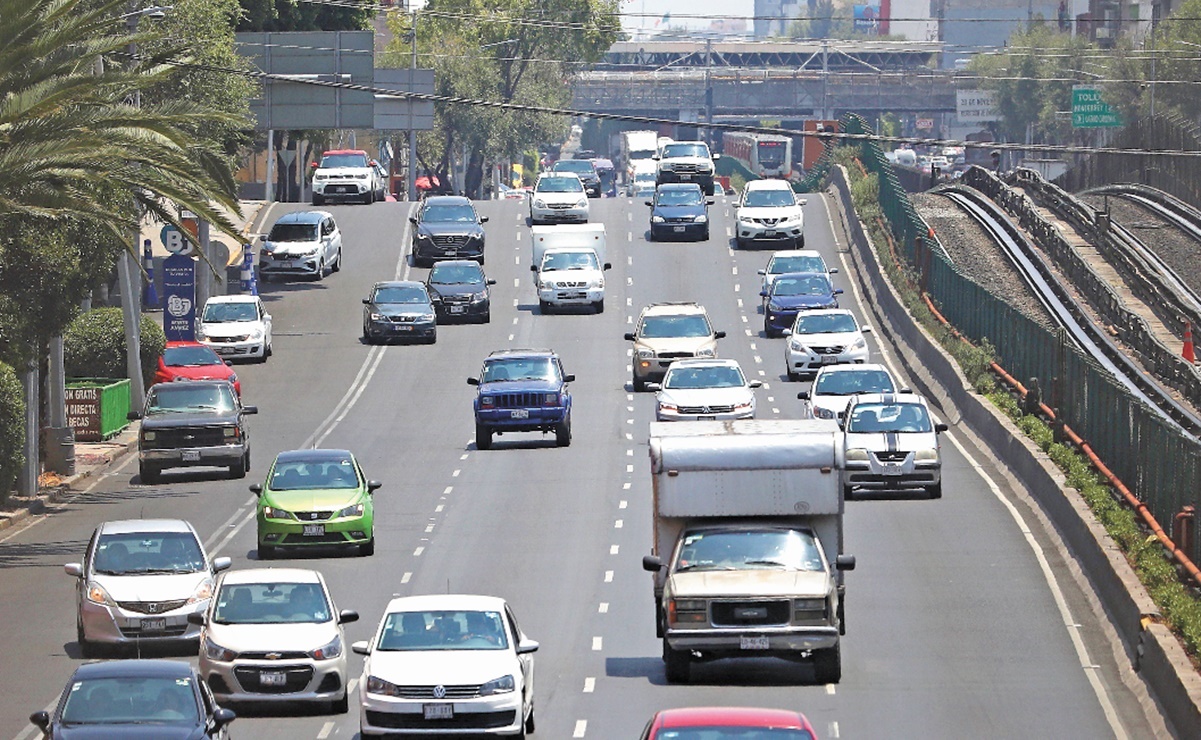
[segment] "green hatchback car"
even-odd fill
[[[269,471],[264,485],[254,484],[249,489],[258,496],[257,519],[257,544],[259,559],[272,559],[284,548],[355,546],[362,555],[372,555],[375,548],[372,493],[381,486],[380,482],[367,480],[353,454],[346,450],[308,449],[282,452],[276,458]]]

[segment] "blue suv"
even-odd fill
[[[491,449],[493,434],[535,431],[554,432],[557,446],[569,446],[571,441],[571,397],[567,384],[575,380],[575,375],[564,374],[559,357],[550,350],[509,349],[493,352],[485,360],[479,378],[467,378],[468,385],[478,386],[478,392],[473,404],[476,430],[476,448],[482,450]]]

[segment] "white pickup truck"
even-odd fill
[[[840,478],[842,447],[840,428],[830,421],[812,419],[791,421],[692,422],[687,424],[651,423],[649,445],[653,487],[654,547],[642,566],[654,574],[657,637],[661,637],[668,682],[688,682],[693,663],[731,657],[773,656],[812,663],[817,684],[837,683],[841,677],[840,638],[845,631],[843,571],[854,569],[855,557],[842,554],[843,493]]]
[[[612,267],[607,261],[604,225],[596,224],[565,225],[531,227],[531,260],[530,269],[534,276],[541,311],[545,314],[555,309],[571,306],[592,306],[598,314],[604,311],[605,282],[604,271]]]

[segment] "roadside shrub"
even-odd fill
[[[92,310],[77,317],[68,327],[64,335],[64,358],[67,377],[127,378],[126,353],[122,309],[118,307],[106,307]],[[141,362],[144,382],[148,386],[152,383],[157,362],[165,347],[165,337],[161,328],[151,317],[142,316],[140,335]]]
[[[23,451],[25,440],[25,405],[22,387],[13,368],[0,362],[0,504],[6,501],[18,474],[24,463]]]

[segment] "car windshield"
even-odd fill
[[[847,432],[868,433],[926,433],[934,431],[928,412],[921,404],[911,403],[889,404],[872,404],[864,403],[855,405],[848,419],[846,427]]]
[[[551,358],[547,357],[522,357],[518,358],[508,358],[492,359],[485,362],[481,382],[488,383],[492,382],[516,380],[545,380],[557,383],[561,378],[557,363]]]
[[[153,573],[194,573],[205,569],[205,559],[199,543],[191,532],[139,532],[104,534],[99,537],[93,557],[92,568],[97,573],[107,575],[127,575]]]
[[[473,223],[477,221],[476,214],[472,206],[465,204],[458,204],[454,205],[429,205],[422,212],[421,221],[426,222],[440,222]]]
[[[164,365],[170,367],[192,367],[224,364],[222,360],[211,347],[203,345],[199,346],[168,347],[164,350],[163,361]]]
[[[378,304],[389,304],[410,303],[423,304],[428,303],[428,297],[424,289],[415,285],[410,286],[385,286],[376,289],[372,300]]]
[[[781,189],[754,189],[747,191],[743,206],[748,207],[780,207],[796,205],[795,196],[791,190]]]
[[[824,565],[817,542],[813,535],[803,530],[710,530],[687,532],[681,540],[674,570],[748,570],[769,568],[803,571],[821,571]]]
[[[828,295],[832,292],[829,280],[819,274],[810,276],[792,278],[784,277],[776,279],[773,283],[771,290],[773,296],[809,296]]]
[[[727,365],[692,367],[680,367],[676,365],[669,369],[662,387],[669,389],[693,389],[741,387],[747,385],[741,370],[737,366]]]
[[[804,334],[846,333],[858,331],[858,327],[852,315],[848,314],[825,314],[813,315],[802,313],[797,318],[793,328],[793,335]]]
[[[345,154],[332,154],[324,156],[321,161],[320,168],[364,168],[369,166],[368,158],[363,154],[347,153]]]
[[[268,487],[273,491],[309,490],[328,489],[355,489],[360,487],[361,482],[352,460],[347,457],[335,457],[310,460],[281,460],[276,462],[271,472]]]
[[[649,316],[644,318],[639,335],[644,338],[671,338],[706,337],[711,335],[712,331],[706,317],[700,314],[689,314],[673,316]]]
[[[552,171],[561,172],[569,172],[588,175],[595,174],[595,167],[589,160],[559,160],[554,166]]]
[[[657,196],[657,202],[659,206],[689,206],[702,205],[703,203],[701,192],[699,188],[690,188],[686,189],[659,189]]]
[[[226,385],[185,383],[164,384],[150,392],[147,401],[146,415],[150,415],[163,413],[197,411],[208,411],[229,412],[237,408],[232,387]]]
[[[503,650],[508,648],[508,641],[500,613],[491,611],[415,611],[390,613],[386,617],[375,649],[383,651],[439,650]]]
[[[155,676],[151,677],[108,677],[73,681],[67,690],[61,712],[61,720],[64,725],[163,724],[195,724],[199,722],[200,710],[191,676]]]
[[[254,303],[246,302],[220,302],[220,303],[207,303],[203,313],[202,322],[210,323],[233,322],[249,322],[256,321],[259,317],[257,307]]]
[[[542,271],[569,270],[595,270],[599,269],[597,258],[594,252],[549,252],[544,255],[542,266]]]
[[[538,180],[536,188],[537,192],[559,192],[563,193],[582,192],[583,188],[582,184],[578,178],[568,177],[551,177]]]
[[[309,242],[318,240],[318,225],[311,223],[277,223],[272,228],[267,238],[271,242]]]
[[[814,395],[850,395],[860,393],[892,393],[896,390],[892,380],[888,373],[882,370],[847,370],[838,372],[826,373],[820,373],[816,380],[812,391]]]
[[[796,728],[747,726],[742,724],[733,726],[717,725],[693,725],[660,729],[655,736],[655,740],[726,740],[733,738],[740,740],[814,740],[813,735],[807,730]]]
[[[810,256],[793,256],[773,258],[767,269],[767,274],[782,274],[792,272],[812,272],[823,273],[827,272],[826,264],[820,256],[814,255]]]
[[[267,582],[246,584],[223,584],[216,597],[212,620],[220,624],[326,623],[333,618],[331,606],[320,584],[312,583]]]
[[[483,282],[484,278],[482,271],[477,263],[461,264],[436,263],[429,274],[428,279],[430,283],[447,284],[466,284]]]
[[[706,145],[702,143],[673,143],[665,146],[663,151],[662,158],[699,157],[709,158],[710,154]]]

